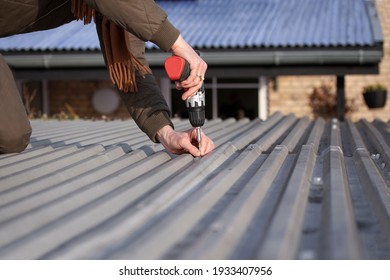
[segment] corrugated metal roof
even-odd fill
[[[246,0],[242,1],[228,0],[200,0],[187,2],[160,1],[161,6],[168,11],[171,21],[177,24],[181,31],[190,43],[198,47],[303,47],[310,46],[314,47],[323,46],[361,46],[374,44],[369,15],[366,6],[366,1],[356,0],[325,0],[321,1],[313,0]]]
[[[232,48],[255,47],[323,47],[346,46],[372,46],[383,41],[383,38],[377,36],[379,28],[377,14],[371,12],[367,6],[373,5],[371,1],[361,0],[247,0],[199,0],[195,1],[158,1],[162,8],[166,10],[170,19],[181,31],[190,44],[198,48]],[[27,50],[62,50],[96,50],[100,49],[94,25],[83,26],[82,22],[73,22],[53,30],[37,32],[0,39],[0,49],[4,51]],[[154,47],[149,42],[148,47]]]
[[[62,259],[257,259],[388,259],[390,255],[390,123],[379,121],[339,122],[335,120],[326,122],[322,119],[297,118],[293,115],[283,116],[277,112],[265,121],[255,120],[215,119],[207,122],[204,129],[215,142],[216,149],[203,158],[194,158],[187,154],[176,156],[167,153],[160,144],[152,144],[132,121],[78,121],[32,120],[33,134],[28,149],[20,154],[0,155],[0,259]],[[176,127],[181,130],[189,127],[189,121],[174,119]]]
[[[0,39],[0,50],[7,51],[77,51],[100,50],[100,46],[94,22],[85,26],[82,21],[75,21],[63,25],[57,28],[43,31],[39,31],[25,34],[16,35]]]

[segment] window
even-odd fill
[[[226,78],[220,79],[214,78],[214,84],[212,79],[206,78],[205,82],[206,94],[206,119],[213,119],[213,110],[217,111],[217,117],[224,119],[232,117],[236,119],[240,119],[245,117],[251,119],[258,117],[258,88],[259,86],[258,79],[238,79]],[[182,92],[177,90],[173,87],[171,92],[172,94],[172,113],[174,117],[188,118],[187,110],[185,106],[185,102],[181,99]],[[216,94],[216,98],[213,98],[213,94]],[[216,101],[216,105],[212,103]]]

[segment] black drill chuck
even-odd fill
[[[198,91],[195,95],[190,98],[189,97],[186,101],[186,105],[188,112],[189,116],[189,120],[192,126],[195,127],[200,127],[204,125],[205,119],[205,96],[204,85],[202,85],[202,88],[198,90]]]

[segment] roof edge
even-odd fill
[[[215,65],[266,65],[272,66],[295,65],[327,65],[342,64],[355,65],[376,64],[380,62],[383,56],[383,49],[368,49],[360,48],[358,49],[320,50],[290,50],[286,51],[280,50],[270,50],[264,51],[260,50],[254,51],[202,51],[202,55],[204,59],[210,66]],[[18,68],[40,68],[44,69],[78,67],[105,67],[103,57],[101,53],[65,53],[11,54],[3,53],[4,58],[11,67]],[[162,66],[164,61],[171,54],[163,52],[146,52],[146,58],[151,66]]]
[[[374,41],[377,43],[383,44],[384,38],[384,37],[379,18],[376,5],[375,0],[365,0],[366,8],[369,16],[371,29],[372,29],[373,36]]]

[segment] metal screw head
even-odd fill
[[[313,180],[313,184],[316,185],[322,185],[323,184],[322,177],[314,177]]]

